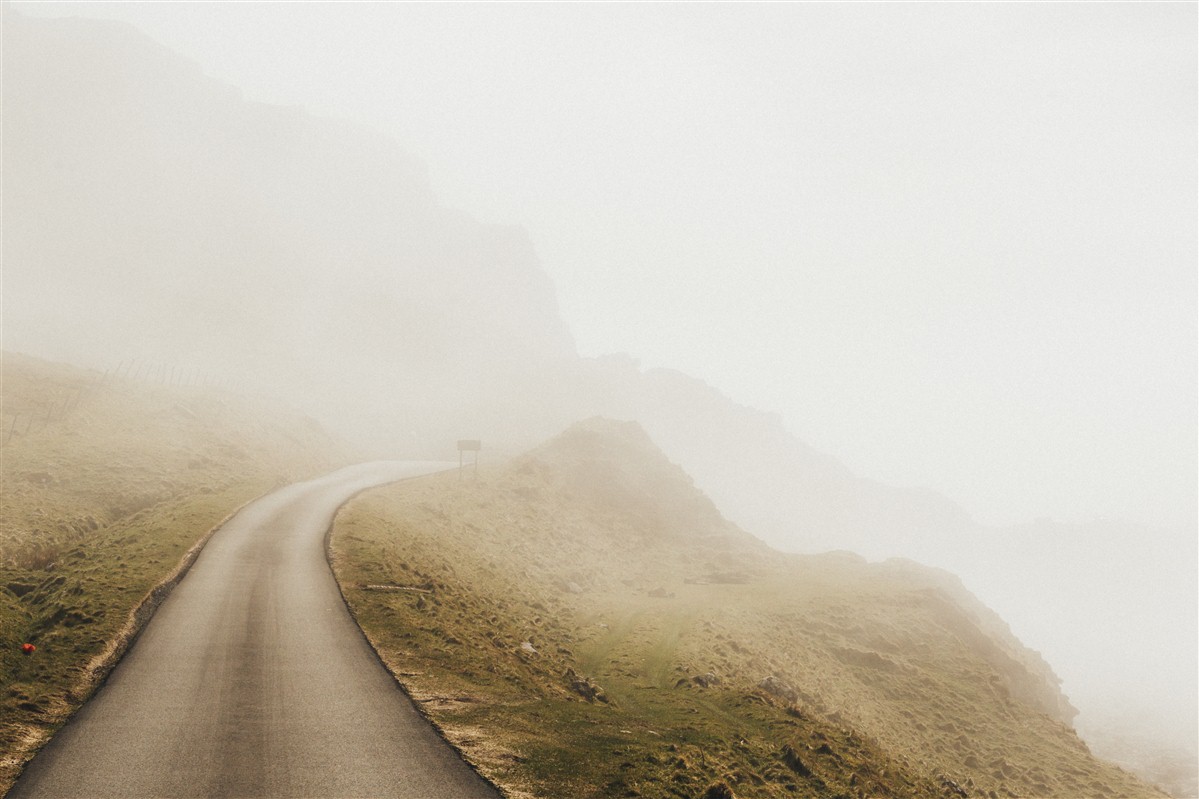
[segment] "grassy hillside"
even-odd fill
[[[107,378],[88,371],[4,352],[1,363],[3,399],[0,468],[0,794],[6,791],[27,758],[86,698],[163,592],[153,590],[177,571],[186,553],[232,510],[270,488],[329,469],[337,457],[334,447],[318,427],[285,410],[253,406],[205,389],[174,387]],[[26,641],[38,647],[32,655],[23,655],[20,648]]]
[[[592,419],[505,467],[481,472],[477,480],[441,475],[368,493],[342,511],[331,541],[335,570],[352,609],[382,657],[426,713],[479,769],[512,796],[561,797],[838,797],[1115,797],[1163,795],[1114,766],[1095,760],[1065,722],[1072,713],[1046,664],[1018,641],[950,575],[902,562],[869,564],[852,555],[788,556],[772,551],[724,520],[681,470],[666,461],[637,426]]]

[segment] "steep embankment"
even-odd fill
[[[270,488],[324,471],[338,462],[337,448],[315,423],[287,409],[259,406],[210,389],[140,383],[5,352],[0,363],[3,392],[0,511],[0,794],[6,789],[24,761],[85,699],[159,596],[151,592],[178,569],[186,553],[232,510]],[[20,645],[27,642],[38,647],[31,655],[22,655]]]
[[[352,608],[377,649],[430,717],[490,777],[517,796],[717,796],[722,782],[738,796],[1161,796],[1123,771],[1094,759],[1064,721],[1072,714],[1047,664],[1021,644],[951,576],[905,562],[870,564],[852,555],[783,556],[731,525],[634,424],[591,419],[503,468],[484,471],[477,481],[448,475],[375,492],[355,502],[338,520],[333,539],[335,569]]]

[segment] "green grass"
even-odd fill
[[[197,389],[169,388],[115,380],[103,381],[96,373],[8,353],[3,354],[3,429],[15,431],[0,451],[0,785],[5,793],[24,763],[89,695],[153,605],[152,591],[178,569],[186,553],[234,509],[273,487],[329,468],[338,454],[326,437],[311,424],[279,409],[256,407],[234,398]],[[31,656],[19,651],[25,641],[38,647]]]
[[[376,648],[420,706],[474,765],[512,797],[699,797],[723,783],[738,797],[954,796],[950,782],[979,797],[1161,796],[1158,792],[1092,756],[1065,723],[1052,717],[1057,696],[1047,669],[950,578],[908,564],[871,565],[849,556],[797,557],[772,552],[723,521],[688,480],[628,428],[593,423],[506,467],[482,472],[478,482],[442,475],[370,492],[339,515],[332,540],[335,570],[351,608]],[[772,674],[796,691],[786,698],[759,687]],[[366,585],[421,586],[425,591],[380,590]],[[602,698],[590,698],[571,684],[596,686]],[[703,687],[694,678],[715,673],[720,684]]]

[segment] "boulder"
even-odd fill
[[[758,688],[767,693],[785,700],[789,702],[794,703],[799,699],[799,694],[797,690],[785,681],[773,675],[765,678],[758,683]]]

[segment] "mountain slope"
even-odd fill
[[[664,459],[638,425],[592,419],[478,479],[446,475],[375,492],[356,501],[338,518],[332,540],[335,569],[351,607],[376,648],[425,711],[483,772],[515,796],[717,796],[722,782],[737,796],[1162,796],[1152,788],[1094,758],[1065,722],[1072,713],[1047,665],[949,575],[899,560],[872,565],[852,555],[788,556],[771,550],[727,522],[680,469]]]

